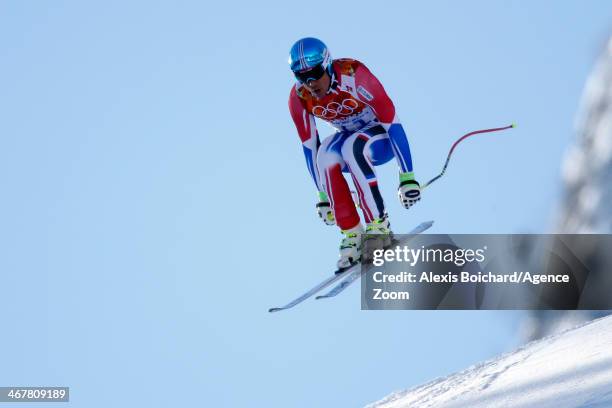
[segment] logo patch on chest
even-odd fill
[[[367,91],[364,87],[360,85],[357,89],[357,92],[362,96],[368,101],[371,101],[373,98],[372,94]]]

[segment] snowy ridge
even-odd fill
[[[556,223],[552,232],[557,233],[583,234],[588,233],[612,233],[612,185],[610,181],[612,177],[612,36],[606,42],[586,83],[576,124],[577,138],[567,152],[562,168],[563,192]],[[564,312],[548,311],[531,312],[524,329],[528,339],[532,340],[555,332],[558,328],[572,324],[579,320],[585,321],[601,316],[603,312],[573,311]],[[602,266],[594,271],[602,279],[612,280],[612,276],[606,266],[612,265],[612,251],[598,251],[592,254],[593,264]]]
[[[597,408],[612,407],[612,316],[608,316],[569,330],[525,345],[514,351],[443,378],[439,378],[421,386],[405,391],[393,393],[382,400],[367,406],[366,408],[457,408],[461,407],[480,408],[500,407],[543,408]]]
[[[609,233],[612,229],[612,208],[609,204],[612,199],[612,185],[609,180],[612,175],[612,36],[604,48],[586,84],[578,118],[578,136],[576,142],[569,150],[563,164],[564,197],[557,228],[558,232],[573,233]]]

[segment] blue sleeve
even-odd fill
[[[392,147],[402,173],[413,172],[413,166],[410,148],[407,137],[402,126],[397,117],[395,117],[393,123],[388,126],[387,132],[391,141]]]
[[[309,140],[310,143],[306,142],[302,143],[303,150],[305,157],[308,170],[319,192],[324,190],[320,183],[318,171],[316,163],[316,157],[318,149],[320,146],[320,142],[319,138],[317,134],[314,140]]]

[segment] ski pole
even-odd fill
[[[421,186],[421,191],[427,187],[440,178],[444,175],[448,165],[451,157],[457,145],[465,139],[469,137],[477,134],[493,132],[500,131],[516,127],[515,123],[504,127],[479,130],[468,133],[464,135],[454,142],[450,149],[444,165],[442,171],[436,176]]]

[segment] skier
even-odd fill
[[[293,45],[290,51],[289,64],[298,82],[291,89],[289,100],[289,109],[302,143],[308,169],[318,190],[319,201],[316,206],[318,214],[327,225],[337,224],[344,235],[340,247],[339,269],[344,269],[360,259],[362,247],[362,234],[379,234],[388,237],[392,234],[383,199],[379,190],[374,166],[383,164],[395,157],[399,167],[399,199],[406,210],[420,200],[420,185],[415,179],[408,140],[396,114],[394,105],[382,85],[363,63],[347,58],[332,60],[328,49],[323,42],[315,38],[302,38]],[[315,117],[329,122],[338,131],[321,142],[316,128]],[[349,173],[356,187],[359,202],[366,224],[364,229],[343,172]]]

